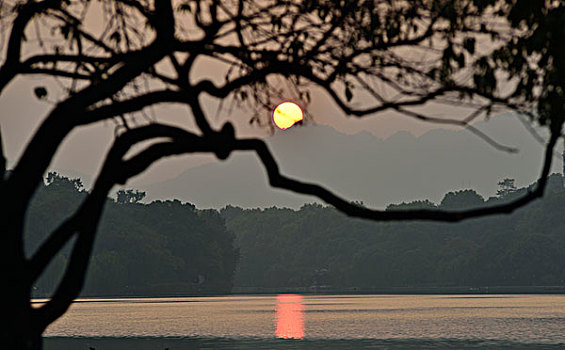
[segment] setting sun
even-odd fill
[[[287,129],[291,127],[298,122],[303,121],[303,112],[300,106],[295,103],[287,101],[280,104],[274,109],[273,114],[273,120],[276,126],[281,129]]]

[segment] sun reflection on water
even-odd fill
[[[282,339],[304,339],[304,319],[303,315],[304,311],[303,299],[301,295],[287,294],[282,294],[277,296],[276,315],[276,337]]]

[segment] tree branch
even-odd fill
[[[256,152],[264,166],[268,176],[270,185],[274,187],[289,190],[297,193],[315,196],[350,216],[378,221],[415,220],[455,222],[477,217],[499,214],[508,214],[542,196],[544,192],[552,162],[552,153],[560,133],[553,133],[546,147],[543,167],[534,190],[511,202],[501,205],[461,211],[426,210],[392,211],[382,211],[365,208],[354,204],[334,194],[321,186],[292,179],[280,174],[277,163],[264,142],[259,140],[236,140],[233,149],[246,150],[252,150]]]
[[[62,0],[46,0],[39,2],[32,1],[24,4],[18,10],[17,16],[12,25],[6,53],[6,59],[0,70],[0,95],[9,82],[19,73],[19,69],[22,47],[22,42],[24,38],[24,33],[27,26],[31,19],[36,15],[48,9],[56,8],[60,6]]]
[[[44,305],[40,309],[34,310],[39,324],[37,325],[42,331],[51,323],[65,313],[68,308],[74,300],[79,294],[85,280],[88,263],[90,259],[95,236],[102,210],[107,194],[111,187],[104,186],[102,187],[95,187],[90,195],[92,199],[88,203],[88,209],[84,209],[89,215],[81,218],[81,228],[77,230],[78,237],[74,244],[66,269],[61,281],[51,299]]]
[[[190,146],[190,141],[194,140],[193,135],[178,128],[160,125],[151,125],[127,131],[116,139],[106,158],[105,162],[92,190],[75,215],[60,226],[58,230],[42,245],[30,261],[29,272],[36,279],[49,262],[74,234],[78,235],[63,277],[50,301],[38,309],[34,311],[41,330],[45,329],[49,324],[65,313],[73,301],[79,294],[85,280],[86,272],[92,251],[95,236],[102,211],[109,192],[115,183],[122,183],[130,177],[146,169],[152,161],[145,154],[141,157],[144,162],[145,167],[135,166],[138,162],[124,162],[123,158],[130,148],[140,142],[154,138],[171,137],[178,138],[182,136],[184,147]]]
[[[77,231],[80,226],[79,223],[82,221],[85,214],[83,210],[79,209],[74,215],[63,222],[41,245],[33,255],[27,262],[28,279],[30,283],[35,282],[47,267],[49,263]]]
[[[2,133],[0,129],[0,183],[3,183],[4,181],[5,176],[6,172],[6,165],[7,161],[5,156],[3,142]]]
[[[33,137],[16,165],[10,178],[11,190],[18,192],[16,207],[23,211],[36,188],[56,151],[64,139],[73,128],[81,122],[78,117],[91,105],[110,97],[119,91],[130,81],[169,54],[169,47],[161,42],[155,41],[147,47],[137,52],[135,56],[130,56],[127,62],[108,78],[89,85],[57,105],[41,125]]]
[[[159,90],[140,95],[126,100],[112,102],[112,103],[90,109],[82,114],[77,120],[77,126],[85,125],[108,119],[120,115],[140,111],[149,106],[164,103],[186,103],[186,93],[180,91],[170,90]]]

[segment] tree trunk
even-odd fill
[[[42,332],[38,326],[37,319],[34,319],[34,315],[33,310],[30,304],[29,293],[29,289],[22,285],[20,277],[20,281],[10,281],[8,295],[4,296],[2,301],[5,305],[2,309],[4,319],[6,324],[2,326],[1,333],[1,341],[0,348],[4,349],[29,350],[40,350],[42,347]]]
[[[0,328],[0,349],[31,350],[38,350],[42,348],[42,330],[30,301],[31,285],[27,273],[25,256],[23,250],[23,218],[13,206],[7,205],[5,199],[11,196],[0,185],[0,197],[5,200],[0,204],[0,275],[3,283],[1,291],[0,304],[1,315],[3,322]]]
[[[6,334],[6,337],[2,335],[2,349],[27,350],[42,350],[42,338],[40,332],[35,332],[30,329],[13,329],[13,330],[16,333]],[[8,331],[12,330],[11,328],[13,327],[8,327]]]

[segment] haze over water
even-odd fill
[[[97,299],[85,300],[75,303],[69,312],[47,329],[45,337],[160,337],[232,339],[253,339],[257,342],[272,341],[278,338],[328,341],[355,340],[408,340],[421,345],[429,341],[493,342],[546,345],[550,347],[565,343],[565,296],[561,295],[358,295],[318,296],[281,295],[277,296],[245,296],[127,299]]]

